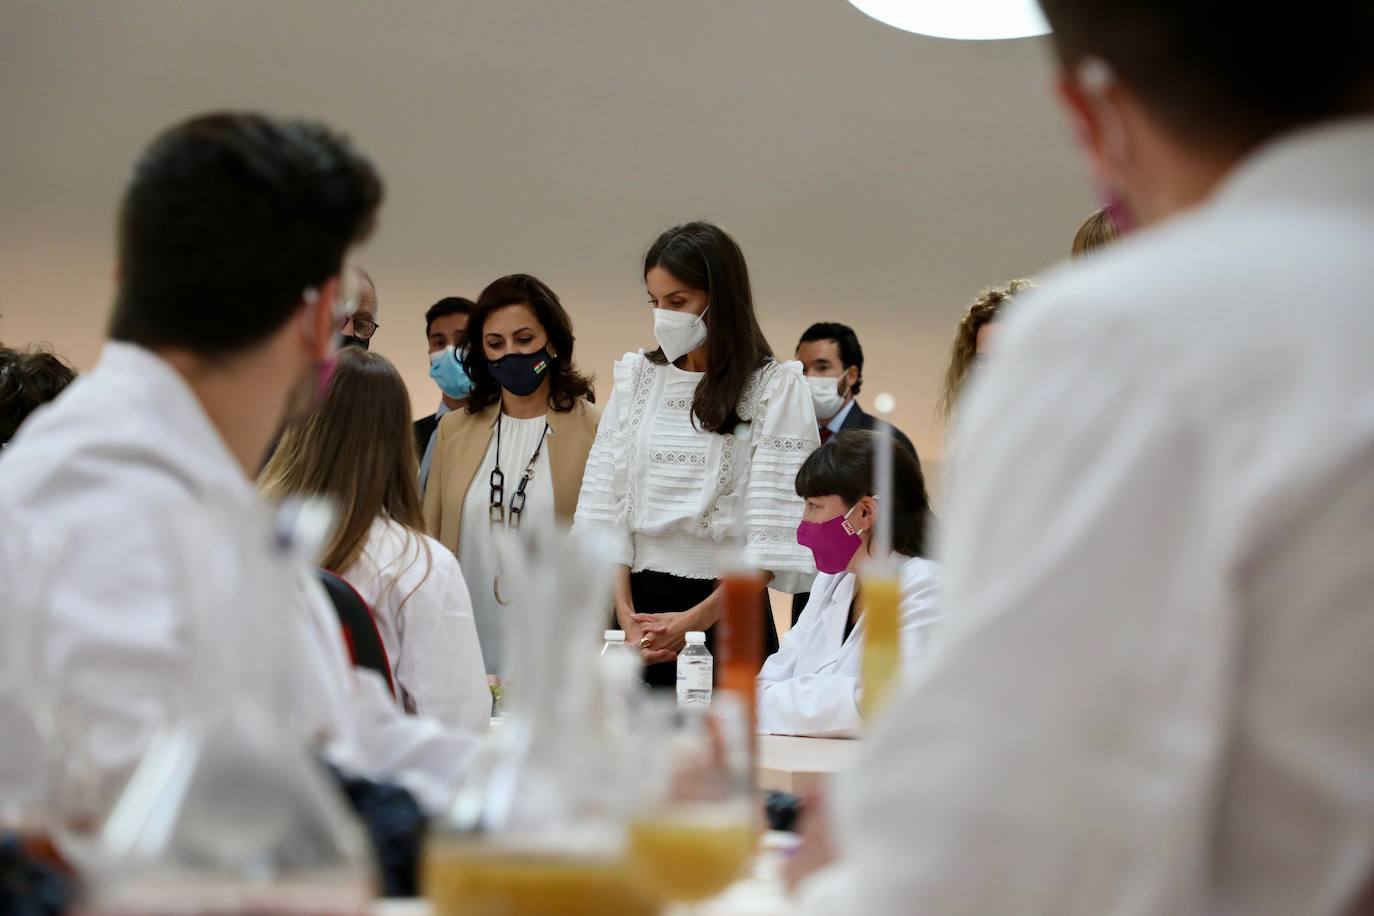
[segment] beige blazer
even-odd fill
[[[446,414],[439,423],[424,502],[424,517],[428,531],[456,554],[458,550],[464,499],[488,449],[499,411],[499,403],[475,415],[461,410]],[[546,445],[552,477],[556,519],[570,525],[577,506],[586,462],[597,432],[601,407],[580,399],[570,412],[548,411],[547,420],[550,431]]]

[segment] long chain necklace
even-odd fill
[[[502,418],[498,413],[496,459],[489,479],[490,487],[489,522],[493,528],[498,525],[515,529],[519,528],[526,501],[526,490],[535,473],[535,467],[542,451],[542,447],[550,428],[546,422],[538,442],[510,503],[509,522],[504,502],[504,474],[500,467]],[[496,574],[493,579],[493,594],[498,604],[504,606],[508,603],[502,596],[500,585],[502,573],[498,550]]]
[[[526,501],[526,488],[534,476],[536,464],[540,456],[549,428],[546,422],[535,450],[526,467],[523,475],[511,500],[508,524],[504,502],[504,474],[500,465],[502,419],[498,414],[496,460],[489,479],[490,491],[489,519],[491,524],[519,528]]]

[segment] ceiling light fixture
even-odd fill
[[[919,34],[950,39],[979,40],[1010,39],[1047,34],[1050,29],[1035,0],[848,0],[852,5],[867,15],[890,26]]]

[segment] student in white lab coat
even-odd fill
[[[48,582],[39,676],[65,690],[64,702],[84,725],[74,736],[103,789],[99,803],[111,803],[156,729],[198,676],[188,620],[196,584],[235,577],[240,594],[219,595],[220,619],[232,620],[239,601],[280,608],[291,704],[281,712],[300,739],[346,770],[401,783],[431,812],[444,809],[475,745],[475,737],[399,711],[378,674],[351,669],[338,622],[311,570],[298,562],[292,576],[269,551],[273,533],[269,510],[250,481],[284,421],[307,414],[330,370],[344,314],[341,271],[346,251],[369,233],[381,196],[380,180],[369,161],[321,124],[244,113],[198,116],[169,129],[150,145],[134,171],[120,212],[116,298],[110,336],[97,365],[25,425],[0,461],[0,540],[0,596],[13,597],[18,582]],[[16,610],[0,601],[0,615]]]
[[[1374,864],[1374,311],[1374,8],[1367,0],[1311,3],[1279,17],[1240,4],[1181,0],[1043,0],[1063,70],[1060,86],[1117,214],[1139,229],[1112,248],[1046,275],[1005,320],[993,358],[962,399],[940,548],[947,622],[913,689],[890,706],[829,802],[841,864],[816,876],[804,893],[811,914],[1217,914],[1333,916],[1370,912]],[[825,858],[819,831],[791,863],[804,866]]]
[[[893,558],[900,564],[900,636],[904,672],[911,673],[929,641],[929,627],[938,619],[936,565],[924,557],[929,503],[919,462],[907,448],[893,449],[893,505],[884,507],[873,494],[875,450],[889,446],[888,436],[868,431],[843,431],[809,456],[796,477],[796,491],[806,502],[797,540],[813,551],[819,572],[812,586],[811,598],[796,624],[783,638],[779,650],[767,659],[757,679],[758,726],[760,733],[853,738],[860,730],[861,659],[864,624],[858,572],[872,556],[872,540],[880,513],[891,513]]]
[[[385,357],[356,347],[341,352],[326,396],[307,419],[286,431],[259,480],[265,493],[277,502],[290,497],[327,496],[338,513],[335,530],[320,563],[352,585],[371,608],[392,669],[398,697],[406,710],[434,718],[445,725],[485,731],[489,722],[491,701],[467,587],[455,556],[426,534],[416,485],[414,440],[410,432],[410,398],[398,371]]]

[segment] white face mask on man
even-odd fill
[[[843,393],[839,391],[840,378],[830,377],[808,376],[807,381],[810,386],[816,417],[822,424],[838,414],[843,407],[848,397],[848,392]]]
[[[707,338],[707,329],[705,319],[705,311],[699,316],[688,312],[676,311],[655,307],[654,312],[654,335],[666,359],[671,363],[703,345]]]

